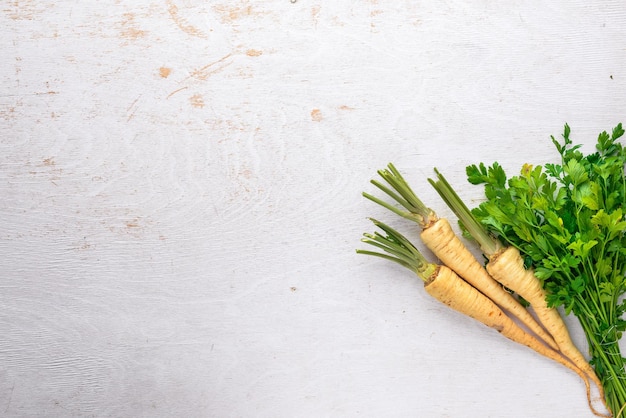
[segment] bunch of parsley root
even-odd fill
[[[621,355],[620,340],[626,326],[626,302],[623,297],[626,287],[626,149],[618,142],[624,133],[621,122],[612,131],[599,133],[594,150],[586,154],[570,138],[570,127],[566,124],[561,138],[550,137],[558,154],[549,159],[560,163],[523,164],[517,175],[509,177],[497,162],[488,165],[481,163],[466,167],[467,181],[484,188],[484,200],[476,207],[469,209],[459,195],[436,169],[437,179],[429,181],[458,218],[460,239],[447,230],[437,230],[440,217],[418,198],[401,174],[392,164],[378,173],[384,181],[370,181],[394,203],[367,193],[363,196],[418,224],[422,227],[422,239],[439,260],[431,263],[406,236],[382,222],[372,219],[379,232],[364,234],[362,241],[383,251],[356,250],[360,253],[377,256],[399,263],[421,277],[429,294],[454,309],[498,330],[501,334],[559,362],[577,373],[585,382],[590,407],[596,415],[626,417],[626,359]],[[505,303],[519,304],[530,311],[541,325],[524,323],[523,316],[515,314],[515,324],[509,324],[508,314],[519,309],[515,306],[502,307],[498,298],[507,296],[491,296],[493,279],[516,299]],[[586,346],[576,348],[569,338],[561,314],[576,316],[586,338]],[[599,399],[609,413],[599,412],[591,405],[589,383],[595,384],[600,394]],[[477,245],[486,259],[473,257],[463,245]],[[514,258],[505,261],[501,253],[510,248]],[[536,284],[526,284],[527,275]],[[481,282],[473,282],[476,276],[481,276]],[[479,288],[485,284],[491,291]]]

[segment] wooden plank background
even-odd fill
[[[352,1],[274,0],[195,1],[191,0],[0,1],[0,415],[10,417],[590,417],[582,384],[574,374],[429,300],[414,277],[394,265],[354,254],[362,233],[373,229],[366,218],[373,215],[411,233],[410,226],[360,197],[361,191],[375,192],[368,181],[391,160],[404,172],[426,202],[443,214],[449,214],[426,181],[436,165],[475,204],[481,190],[465,185],[464,168],[469,163],[498,161],[512,172],[525,163],[544,163],[556,157],[549,138],[569,122],[574,140],[591,148],[598,134],[624,120],[626,73],[626,7],[622,1],[485,1],[358,0]],[[585,341],[572,318],[567,318],[578,344]]]

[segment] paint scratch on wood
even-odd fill
[[[176,90],[175,90],[169,94],[166,98],[167,99],[168,99],[175,94],[189,88],[186,86],[184,87],[182,87]]]
[[[172,70],[169,68],[165,67],[161,67],[160,69],[159,67],[159,74],[162,78],[166,78],[170,75]]]
[[[132,13],[126,13],[123,15],[123,19],[121,23],[121,37],[127,39],[131,40],[135,40],[146,36],[147,32],[138,28],[135,19],[135,15]]]
[[[220,14],[223,23],[231,23],[234,21],[253,14],[252,6],[248,5],[237,6],[229,5],[217,5],[212,8]]]
[[[168,12],[171,18],[180,30],[190,35],[197,37],[203,38],[207,38],[206,34],[198,28],[188,23],[186,19],[180,15],[178,6],[172,1],[168,0],[167,3],[168,8]]]
[[[322,113],[320,109],[313,109],[311,112],[311,119],[316,122],[321,122],[323,118]]]
[[[208,64],[198,69],[193,70],[188,78],[194,78],[200,80],[206,80],[212,75],[222,70],[228,66],[232,64],[232,62],[227,62],[225,61],[233,55],[230,53],[216,61]],[[217,65],[221,63],[223,65]]]
[[[195,108],[203,108],[205,105],[204,99],[203,99],[202,95],[198,94],[196,94],[190,97],[190,101],[191,105]]]
[[[36,10],[32,0],[17,0],[13,1],[9,1],[6,9],[2,10],[8,14],[9,18],[13,20],[33,20]]]
[[[130,113],[127,119],[127,122],[131,120],[134,116],[137,109],[136,105],[141,96],[138,96],[130,105],[127,109],[127,112],[131,112]]]

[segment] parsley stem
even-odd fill
[[[371,183],[393,199],[397,203],[401,205],[405,210],[403,210],[372,195],[367,193],[363,193],[364,197],[386,208],[400,216],[415,222],[423,228],[428,226],[437,220],[435,212],[426,206],[417,196],[403,177],[393,164],[389,163],[387,169],[379,170],[378,173],[387,183],[391,188],[376,180],[371,180]]]
[[[378,232],[371,234],[365,233],[362,242],[366,243],[383,250],[383,253],[365,250],[356,250],[357,254],[362,254],[380,257],[397,263],[417,274],[423,281],[428,281],[438,268],[435,264],[429,262],[415,246],[406,237],[396,230],[389,226],[379,221],[369,218],[373,223],[385,233],[385,235]]]
[[[625,376],[622,361],[618,339],[616,338],[609,342],[598,341],[597,334],[598,327],[590,324],[588,322],[592,317],[586,314],[577,316],[587,337],[589,347],[593,357],[602,360],[600,364],[596,361],[595,368],[604,372],[599,375],[601,375],[607,396],[613,397],[613,402],[609,401],[609,405],[612,405],[613,412],[616,412],[622,405],[626,404],[626,389],[624,385]],[[579,298],[579,304],[585,304],[585,301]],[[616,370],[620,370],[619,376]]]
[[[430,183],[440,195],[447,205],[455,214],[459,219],[463,226],[468,232],[477,242],[485,256],[490,258],[501,248],[500,244],[474,216],[462,200],[442,174],[436,168],[437,181],[427,179]]]

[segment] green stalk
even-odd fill
[[[622,408],[626,405],[626,373],[617,331],[612,324],[616,324],[620,321],[616,316],[620,287],[616,288],[611,299],[604,302],[599,298],[600,292],[597,284],[602,281],[588,259],[581,267],[577,274],[585,274],[589,277],[593,277],[593,287],[585,289],[584,294],[580,294],[574,299],[576,307],[574,312],[582,327],[588,344],[593,366],[604,387],[606,404],[617,418],[626,416]],[[622,277],[619,269],[613,270],[612,274]],[[615,279],[611,278],[608,282],[615,283]],[[605,256],[605,251],[599,253]],[[606,331],[607,326],[612,327]]]
[[[408,219],[417,223],[423,228],[428,226],[437,220],[435,212],[429,208],[420,200],[400,173],[391,162],[386,169],[377,171],[381,177],[390,187],[376,180],[370,182],[399,204],[403,208],[399,208],[376,197],[367,193],[363,193],[364,197],[388,209],[401,217]]]
[[[471,236],[477,242],[483,253],[489,258],[495,254],[500,248],[500,244],[473,215],[470,210],[465,204],[442,174],[436,169],[434,170],[437,175],[437,181],[428,178],[428,180],[445,202],[449,208],[453,211],[464,227]]]
[[[614,339],[607,343],[598,340],[597,324],[596,327],[588,322],[594,317],[584,314],[577,316],[586,336],[590,351],[592,356],[595,360],[594,368],[603,385],[605,392],[605,399],[608,407],[615,415],[619,412],[626,403],[626,377],[623,367],[623,361],[618,339]],[[586,304],[580,297],[578,301],[579,306]],[[624,417],[623,411],[619,416]],[[620,370],[619,374],[616,370]]]
[[[428,281],[438,268],[437,264],[429,263],[421,253],[406,237],[396,230],[381,222],[370,218],[371,221],[385,233],[384,235],[376,231],[375,234],[365,233],[362,242],[369,244],[384,251],[384,253],[374,251],[362,250],[356,250],[357,254],[362,254],[376,256],[399,264],[415,273],[424,281]]]

